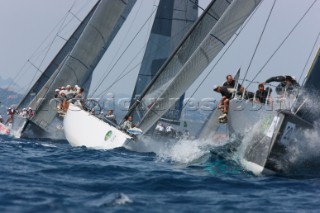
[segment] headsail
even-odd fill
[[[131,106],[137,98],[141,95],[143,91],[169,56],[170,54],[177,46],[191,27],[197,18],[198,11],[197,4],[191,1],[179,0],[160,0],[157,11],[148,42],[140,70],[137,79],[131,102]],[[172,112],[178,112],[171,115],[167,114],[166,118],[178,120],[180,116],[178,108],[182,108],[180,106],[172,110]],[[140,120],[139,113],[133,115],[134,122],[138,122]]]
[[[99,2],[99,4],[79,39],[72,50],[67,56],[63,64],[50,79],[52,83],[42,88],[39,92],[44,94],[42,103],[37,106],[37,111],[34,117],[31,119],[32,123],[45,130],[46,130],[56,115],[55,110],[50,107],[50,101],[54,96],[54,90],[60,86],[69,84],[73,85],[77,84],[82,86],[91,75],[94,69],[120,28],[137,0],[116,1],[110,0],[104,0]],[[34,99],[31,104],[39,102],[39,100]]]
[[[212,1],[208,6],[205,12],[199,17],[197,21],[175,50],[162,66],[156,75],[144,90],[138,99],[130,108],[127,115],[140,115],[139,121],[142,118],[148,109],[147,105],[141,103],[141,100],[147,95],[160,88],[165,85],[168,80],[172,79],[182,66],[188,60],[192,53],[197,47],[210,30],[213,27],[229,5],[230,3],[225,0],[219,0],[215,1]],[[175,99],[174,103],[177,101]]]
[[[140,106],[146,107],[148,110],[140,122],[139,126],[145,133],[172,105],[170,99],[179,98],[191,85],[204,70],[230,39],[236,31],[244,22],[260,2],[260,0],[246,0],[248,1],[234,0],[230,6],[226,5],[226,9],[217,19],[215,24],[210,26],[208,31],[196,42],[193,39],[201,33],[201,29],[197,29],[197,26],[204,26],[199,24],[194,28],[165,65],[162,68],[161,72],[155,81],[142,98]],[[212,7],[204,13],[205,18],[213,15],[209,12]],[[208,27],[208,22],[205,26]],[[216,3],[220,1],[215,1]],[[226,4],[227,2],[222,2]]]

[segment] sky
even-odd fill
[[[187,92],[187,96],[191,96],[195,92],[194,97],[199,99],[209,97],[220,98],[212,91],[213,85],[223,83],[227,74],[234,74],[241,67],[241,74],[240,78],[244,78],[259,82],[263,81],[272,76],[290,74],[299,79],[300,76],[304,77],[320,44],[317,39],[320,29],[320,1],[316,1],[310,10],[289,36],[287,36],[315,0],[264,0],[229,48],[223,49],[221,54],[214,60]],[[0,24],[1,28],[0,45],[0,78],[12,78],[26,90],[39,75],[62,45],[64,41],[96,1],[92,0],[0,0]],[[131,68],[135,67],[129,74],[108,90],[108,92],[119,93],[131,95],[139,68],[134,66],[140,62],[143,56],[143,47],[147,41],[149,31],[152,25],[151,18],[128,50],[124,51],[127,46],[139,29],[154,10],[158,0],[138,0],[127,21],[95,70],[93,78],[92,88],[96,88],[107,71],[112,67],[116,72],[108,77],[99,88],[100,93],[109,87],[117,78],[120,72],[128,72]],[[199,0],[200,6],[205,7],[210,0]],[[59,30],[62,20],[69,23],[67,27]],[[258,84],[253,84],[247,89],[255,91]],[[49,51],[41,46],[52,45]],[[138,56],[133,63],[129,64],[134,56]],[[257,77],[253,78],[255,74],[261,71]],[[248,86],[249,82],[244,82],[244,86]],[[123,52],[122,58],[118,59]]]

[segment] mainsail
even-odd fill
[[[135,108],[142,107],[147,111],[139,124],[139,127],[146,133],[154,124],[174,103],[172,100],[176,100],[185,92],[204,70],[226,44],[257,6],[261,0],[246,0],[248,1],[235,0],[229,6],[229,1],[213,1],[206,11],[176,50],[162,67],[159,73],[140,99],[136,104]]]
[[[143,60],[137,79],[131,102],[131,107],[135,100],[139,98],[143,91],[169,56],[170,54],[177,46],[191,27],[197,18],[198,14],[198,8],[196,2],[181,0],[161,0],[159,3],[147,45]],[[164,118],[175,120],[179,120],[182,106],[178,100],[177,107],[170,110],[170,114],[166,114]],[[139,113],[133,115],[134,122],[138,122],[140,120]]]
[[[54,108],[52,108],[51,101],[54,97],[54,90],[60,86],[64,86],[68,84],[73,85],[77,84],[83,86],[91,76],[93,71],[127,17],[135,3],[136,0],[117,1],[111,0],[101,0],[88,23],[85,27],[81,35],[71,51],[68,54],[60,66],[41,89],[38,93],[42,95],[41,97],[34,98],[30,104],[31,105],[36,106],[37,111],[34,117],[30,120],[29,124],[35,125],[45,131],[48,131],[49,126],[56,116],[56,112]]]

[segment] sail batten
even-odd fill
[[[250,0],[244,1],[234,0],[230,6],[226,6],[225,11],[221,15],[220,19],[216,22],[199,42],[197,46],[192,51],[188,52],[182,47],[189,47],[191,41],[188,37],[185,42],[186,44],[179,49],[176,55],[173,56],[173,60],[169,62],[157,80],[142,99],[143,105],[147,106],[146,111],[139,125],[139,126],[144,132],[148,131],[161,116],[170,108],[172,103],[167,100],[170,98],[179,98],[192,84],[221,50],[247,18],[260,2],[260,0]],[[185,60],[181,60],[182,56],[186,56]],[[215,35],[215,38],[214,38],[210,35]]]

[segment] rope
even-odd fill
[[[273,4],[267,18],[262,31],[260,35],[259,39],[252,56],[249,63],[248,67],[245,73],[244,77],[245,79],[251,66],[254,58],[258,49],[258,48],[260,45],[262,39],[262,35],[263,36],[266,29],[267,25],[268,24],[272,13],[276,2],[276,0],[274,0]],[[243,85],[243,80],[242,83]]]
[[[96,93],[98,89],[102,84],[108,76],[119,61],[127,50],[131,45],[136,38],[140,33],[144,27],[148,22],[156,10],[153,10],[151,14],[143,24],[133,38],[129,43],[127,46],[118,58],[116,62],[113,65],[109,71],[102,79],[96,88],[93,92],[91,97]]]
[[[116,80],[108,87],[104,90],[97,96],[99,97],[108,92],[109,88],[110,89],[117,83],[134,70],[138,65],[142,64],[142,60],[131,69],[127,71],[129,72],[124,73],[126,70],[138,55],[141,51],[145,49],[145,47],[147,44],[144,45],[139,51],[134,58],[118,76]],[[157,47],[150,55],[152,55],[158,51],[164,48],[166,46],[162,44],[158,44]],[[188,26],[186,25],[182,31],[181,29],[181,32],[178,32],[174,35],[171,37],[173,38],[177,37],[179,34],[185,30]],[[170,39],[168,39],[168,41],[164,43],[166,43],[170,42]],[[189,1],[193,2],[190,0],[189,0]],[[146,60],[146,58],[143,59]],[[181,4],[183,3],[182,1]]]
[[[125,34],[125,36],[123,40],[125,40],[129,34],[129,33],[131,29],[134,25],[135,24],[133,24],[136,19],[136,18],[139,13],[142,3],[142,0],[137,11],[131,23],[129,28]],[[109,61],[113,62],[115,61],[118,54],[124,44],[122,41],[121,44],[113,56],[113,58]],[[112,63],[111,62],[107,68],[106,67],[106,73],[107,73],[105,77],[103,78],[107,78],[111,72],[112,71],[110,67],[111,67]],[[93,93],[92,92],[91,96],[92,98],[95,92],[96,92],[99,87],[98,85],[97,87]],[[101,80],[99,84],[102,84],[103,82],[103,80]],[[110,71],[107,72],[107,70],[108,70]]]
[[[312,58],[312,54],[316,46],[316,45],[318,42],[320,35],[320,30],[313,45],[313,47],[310,52],[308,58],[302,71],[298,81],[300,82],[301,78],[302,78],[303,72],[306,68],[308,64],[308,61],[309,63],[311,56]],[[303,83],[304,85],[304,83],[306,79],[306,77]]]
[[[276,49],[274,52],[269,58],[259,71],[257,73],[254,77],[253,79],[254,81],[257,77],[262,71],[265,67],[270,61],[273,57],[275,55],[285,42],[290,36],[297,27],[299,25],[306,15],[311,9],[317,0],[314,0],[314,1],[311,5],[303,15],[292,29],[285,38]],[[250,84],[246,87],[248,88],[250,85]]]

